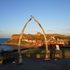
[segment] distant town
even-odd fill
[[[31,45],[40,46],[44,44],[45,44],[45,42],[43,34],[39,32],[36,32],[38,33],[34,35],[28,34],[23,34],[22,40],[21,44],[27,44]],[[57,34],[46,34],[47,39],[47,43],[48,45],[53,44],[61,44],[66,45],[64,44],[69,44],[70,38],[70,36],[68,36]],[[13,35],[12,36],[7,42],[8,43],[18,43],[19,37],[20,35],[15,34]]]

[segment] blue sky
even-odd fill
[[[20,34],[23,28],[27,21],[31,18],[30,15],[31,15],[37,19],[38,21],[42,26],[46,34],[58,33],[59,34],[66,35],[70,36],[70,0],[0,0],[0,38],[9,38],[14,34]],[[28,24],[24,32],[26,34],[36,34],[37,32],[37,31],[42,33],[42,31],[37,23],[33,20],[31,20]]]

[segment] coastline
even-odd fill
[[[39,46],[32,45],[26,44],[22,45],[24,44],[21,44],[21,47],[28,48],[38,48]],[[13,45],[18,47],[18,44],[14,43],[0,43],[0,45]]]

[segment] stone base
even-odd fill
[[[50,60],[50,58],[46,58],[43,60]]]
[[[19,64],[23,64],[22,58],[18,58],[17,63],[17,64],[21,65]]]
[[[1,60],[0,63],[1,66],[3,64],[3,60]]]
[[[17,65],[21,65],[25,63],[22,62],[21,63],[17,63]]]

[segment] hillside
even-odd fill
[[[23,34],[22,39],[35,40],[39,40],[44,41],[44,37],[45,36],[41,35],[40,36],[36,34],[36,35],[27,34]],[[46,34],[46,37],[48,41],[51,36],[55,37],[56,41],[59,37],[59,39],[66,39],[70,40],[70,36],[68,36],[57,34]],[[19,39],[20,35],[18,34],[13,34],[11,37],[6,43],[13,43],[18,44]],[[22,41],[21,44],[31,44],[33,43],[28,43],[24,41]]]

